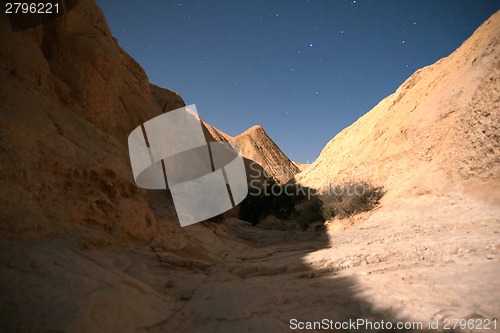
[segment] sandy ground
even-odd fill
[[[424,326],[414,332],[429,331],[427,323],[437,321],[442,329],[447,319],[475,319],[479,322],[500,317],[500,272],[499,257],[500,207],[479,200],[457,196],[441,198],[422,196],[379,210],[363,221],[344,221],[342,229],[332,220],[323,231],[265,230],[247,225],[236,219],[229,219],[223,224],[195,225],[183,249],[176,252],[140,245],[86,250],[65,240],[43,240],[28,242],[2,240],[1,245],[1,283],[10,301],[1,312],[3,329],[20,331],[117,332],[290,332],[293,319],[303,322],[327,319],[338,322],[361,319],[373,322],[422,322]],[[350,327],[343,331],[390,331]],[[485,332],[480,330],[444,330],[444,331]]]

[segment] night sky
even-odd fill
[[[198,112],[204,120],[230,135],[235,135],[256,124],[262,125],[270,136],[291,159],[303,163],[314,161],[329,140],[368,111],[382,99],[395,91],[400,84],[419,68],[431,64],[454,51],[490,16],[500,8],[500,1],[419,0],[293,1],[228,1],[98,0],[113,34],[122,46],[145,70],[151,82],[179,92],[187,104],[196,104]]]

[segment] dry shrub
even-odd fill
[[[323,216],[326,220],[335,217],[341,218],[346,218],[359,213],[372,210],[378,204],[384,193],[382,186],[374,186],[365,182],[350,182],[342,185],[330,186],[329,190],[321,195]]]

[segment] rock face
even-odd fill
[[[37,27],[17,32],[11,30],[7,16],[0,17],[1,36],[0,65],[0,203],[2,210],[0,230],[13,235],[61,234],[69,228],[91,227],[103,231],[105,235],[130,237],[151,240],[158,231],[157,219],[148,202],[146,192],[135,186],[130,169],[126,137],[136,126],[162,113],[184,106],[182,98],[175,92],[150,84],[144,71],[130,56],[123,51],[112,36],[102,13],[93,0],[85,0],[80,2],[65,15]],[[223,140],[229,137],[206,123],[208,140]],[[246,160],[249,171],[251,161]],[[85,228],[80,233],[88,232]]]
[[[164,112],[184,105],[183,100],[174,92],[150,85],[143,69],[119,47],[110,32],[102,13],[93,0],[82,0],[65,15],[39,26],[13,33],[6,15],[0,15],[0,243],[3,255],[0,261],[0,282],[1,306],[0,331],[47,331],[56,326],[61,331],[113,331],[119,321],[106,315],[106,309],[110,304],[122,318],[131,318],[122,328],[126,331],[137,325],[154,323],[150,318],[136,318],[146,304],[152,302],[168,309],[169,303],[156,293],[148,291],[116,270],[103,269],[78,254],[80,250],[100,248],[132,241],[155,241],[161,244],[165,229],[176,230],[175,213],[164,196],[163,226],[158,225],[159,214],[152,209],[153,196],[135,186],[130,167],[126,140],[130,131],[139,124]],[[136,298],[139,303],[124,302]],[[128,305],[120,310],[120,303]]]
[[[13,33],[4,14],[0,18],[0,76],[0,184],[1,232],[25,237],[31,234],[60,234],[81,226],[91,226],[109,235],[151,239],[157,231],[157,221],[147,202],[145,193],[134,185],[129,166],[126,138],[131,130],[143,122],[169,109],[185,105],[177,94],[150,85],[143,69],[119,47],[109,30],[102,13],[94,1],[82,1],[64,16],[37,27]]]
[[[234,137],[228,137],[228,140],[236,145],[244,157],[256,162],[262,166],[269,177],[272,177],[281,183],[285,183],[295,176],[300,170],[279,148],[260,125],[255,125],[242,133]]]
[[[233,137],[202,121],[206,131],[207,140],[215,139],[213,140],[232,143],[238,151],[247,161],[247,174],[249,174],[249,182],[253,179],[263,179],[267,177],[273,178],[281,183],[285,183],[294,177],[300,170],[299,165],[288,158],[267,134],[262,126],[258,125],[253,126],[237,136]]]
[[[500,12],[494,15],[487,21],[451,55],[417,71],[398,88],[396,92],[384,99],[369,112],[339,134],[327,144],[316,161],[306,170],[297,176],[300,183],[320,189],[330,182],[337,183],[359,179],[373,182],[386,188],[388,197],[405,195],[412,196],[422,194],[444,194],[479,182],[491,189],[498,189],[500,180],[499,168],[500,164],[500,92],[499,88],[500,60]]]

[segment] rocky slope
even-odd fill
[[[451,55],[417,71],[398,88],[396,92],[384,99],[369,112],[339,134],[327,144],[316,161],[296,178],[302,183],[319,189],[329,183],[339,183],[351,180],[367,180],[386,187],[388,197],[411,196],[422,194],[443,194],[473,187],[482,186],[498,193],[500,181],[500,136],[500,92],[499,88],[500,60],[500,13],[496,13]]]
[[[267,175],[274,178],[281,183],[285,183],[295,176],[299,172],[299,168],[287,157],[267,134],[261,125],[255,125],[242,133],[234,137],[228,137],[229,141],[235,144],[243,156],[262,165]]]
[[[66,15],[43,25],[13,33],[4,14],[0,18],[0,60],[0,152],[0,204],[2,208],[1,233],[24,237],[43,234],[65,234],[81,227],[91,226],[80,231],[82,235],[90,233],[91,242],[99,242],[98,238],[108,239],[107,235],[151,239],[158,230],[156,217],[148,205],[145,193],[136,187],[130,173],[126,140],[129,132],[139,124],[159,114],[163,110],[184,105],[182,99],[174,93],[150,85],[142,68],[120,48],[111,35],[102,13],[93,1],[82,1]]]
[[[301,184],[325,191],[331,184],[362,180],[385,187],[386,193],[379,207],[373,212],[343,222],[334,220],[327,223],[330,241],[336,249],[316,251],[307,256],[310,264],[319,268],[332,266],[326,263],[338,258],[344,274],[355,277],[359,293],[378,307],[389,309],[401,319],[439,322],[439,331],[445,331],[443,322],[457,318],[480,320],[498,318],[500,311],[499,292],[500,286],[494,276],[499,274],[500,192],[500,84],[500,11],[484,22],[455,52],[433,64],[417,71],[393,93],[329,142],[314,163],[296,177]],[[476,327],[457,329],[461,332],[482,332]]]
[[[247,172],[256,175],[260,174],[267,177],[273,178],[281,183],[285,183],[294,177],[300,170],[299,165],[289,159],[266,133],[262,126],[256,125],[248,129],[242,133],[233,137],[210,125],[203,121],[204,126],[208,135],[218,141],[230,142],[242,156],[253,163],[252,165],[247,165]]]

